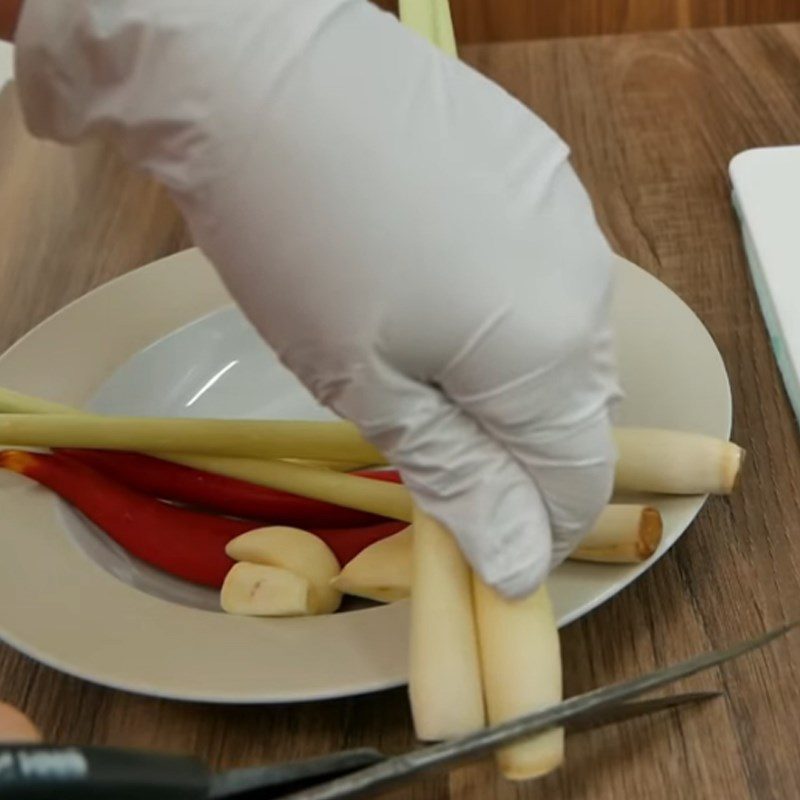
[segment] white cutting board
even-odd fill
[[[744,244],[755,287],[777,361],[796,416],[800,421],[800,145],[754,149],[742,152],[732,159],[729,169],[733,187],[733,202],[741,222]]]

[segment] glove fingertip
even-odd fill
[[[547,560],[537,559],[522,569],[518,569],[497,579],[486,580],[481,575],[481,580],[509,600],[521,600],[533,594],[547,579],[549,564]]]

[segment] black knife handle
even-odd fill
[[[167,800],[206,800],[209,791],[210,773],[202,763],[192,758],[121,749],[86,747],[58,747],[43,745],[0,745],[0,799],[5,800]]]

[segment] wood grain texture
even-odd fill
[[[572,144],[575,164],[595,200],[599,219],[618,252],[644,267],[678,292],[705,322],[720,348],[732,378],[736,438],[751,454],[742,490],[729,499],[713,499],[680,543],[632,587],[562,633],[567,692],[572,694],[627,677],[760,631],[800,614],[800,443],[750,284],[730,201],[726,163],[739,149],[800,141],[800,26],[792,25],[474,47],[462,55],[536,110]],[[724,688],[727,699],[570,738],[566,768],[540,783],[521,787],[503,783],[487,762],[427,780],[391,797],[424,800],[536,800],[720,798],[764,800],[800,797],[800,763],[796,756],[796,733],[800,728],[800,636],[796,635],[756,654],[675,688]],[[22,130],[13,96],[7,92],[0,99],[0,338],[5,345],[67,301],[126,270],[186,245],[185,229],[161,191],[125,170],[105,146],[94,145],[71,151],[30,140]],[[53,741],[149,747],[196,754],[218,767],[288,759],[364,744],[396,753],[414,745],[404,690],[358,698],[296,706],[223,708],[138,697],[94,686],[60,675],[0,646],[0,698],[15,702],[32,714]]]
[[[71,149],[33,139],[25,130],[14,87],[10,83],[0,95],[0,256],[0,298],[3,314],[0,324],[0,350],[8,346],[34,324],[104,280],[190,244],[183,223],[163,191],[143,176],[131,173],[108,145],[95,143]]]
[[[800,20],[800,0],[568,0],[450,0],[455,30],[459,44],[482,43],[571,36],[580,36],[715,26],[782,22]],[[397,0],[375,0],[380,7],[397,13]]]

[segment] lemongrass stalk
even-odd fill
[[[0,416],[0,443],[5,445],[47,447],[68,447],[142,451],[153,453],[174,452],[235,457],[270,459],[293,458],[371,462],[384,460],[379,451],[360,437],[355,426],[347,422],[272,421],[201,419],[169,419],[78,415],[74,414],[9,414]]]
[[[475,608],[483,682],[488,721],[494,725],[561,702],[562,698],[562,674],[559,638],[552,607],[546,587],[542,586],[533,595],[521,600],[507,600],[476,577],[473,582],[475,597]],[[527,780],[544,775],[558,767],[564,760],[564,729],[555,728],[498,751],[496,758],[502,774],[510,780]]]
[[[370,468],[378,465],[370,463],[323,460],[312,460],[304,459],[288,458],[279,460],[301,466],[322,469],[327,469],[339,472],[351,472]]]
[[[228,420],[205,420],[98,417],[55,403],[0,389],[0,411],[13,412],[17,422],[10,416],[0,420],[14,429],[6,434],[14,440],[5,439],[0,426],[0,443],[21,446],[67,446],[146,450],[138,433],[140,425],[145,426],[149,436],[160,436],[152,452],[168,450],[217,455],[315,460],[348,464],[382,464],[386,461],[376,448],[366,443],[355,426],[345,422],[311,422]],[[618,453],[615,483],[615,491],[635,491],[671,494],[728,494],[736,487],[746,452],[732,442],[700,434],[649,428],[617,428],[614,432]],[[57,414],[60,421],[68,414],[80,414],[87,428],[72,428],[68,437],[57,422],[49,425],[26,416],[31,414]],[[57,434],[70,441],[71,445],[59,445]],[[190,431],[199,432],[198,438],[191,438]],[[48,431],[55,440],[48,441]]]
[[[457,56],[457,49],[448,0],[399,0],[399,17],[404,24],[429,40],[447,54],[453,56]]]
[[[737,484],[746,452],[734,443],[701,434],[648,428],[617,428],[614,433],[618,456],[614,487],[616,491],[636,491],[672,494],[730,494]]]
[[[84,413],[70,406],[49,401],[0,387],[0,413],[45,414],[75,414]]]
[[[483,727],[485,718],[471,587],[471,573],[453,536],[438,523],[417,509],[414,516],[413,581],[411,616],[409,692],[416,735],[419,739],[428,741],[448,739],[464,735]]]
[[[568,558],[572,560],[614,564],[639,563],[653,555],[660,543],[663,525],[657,509],[640,505],[609,505],[601,514],[592,530]],[[366,548],[344,567],[334,581],[334,585],[340,592],[384,603],[394,602],[410,597],[412,581],[413,528],[409,527]]]
[[[178,453],[168,453],[169,460],[188,466],[313,499],[319,500],[403,521],[412,521],[412,501],[410,493],[403,485],[324,469],[316,469],[286,462],[209,456],[189,456]]]
[[[637,563],[645,560],[653,555],[661,542],[663,530],[663,522],[658,510],[649,506],[630,504],[611,504],[606,507],[596,521],[594,526],[569,557],[572,560],[606,563]]]
[[[46,400],[7,389],[0,388],[0,413],[65,415],[70,414],[86,416],[95,416],[89,413],[74,407]],[[349,472],[374,466],[371,462],[358,461],[324,460],[314,460],[287,458],[286,461],[310,467],[331,469],[336,471]]]

